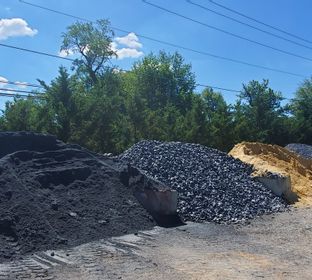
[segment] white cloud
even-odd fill
[[[11,87],[7,87],[6,90],[3,91],[6,93],[12,93],[12,89],[13,90],[15,89]]]
[[[58,55],[62,57],[65,57],[70,56],[74,54],[72,50],[70,49],[66,50],[63,50],[59,51]]]
[[[5,83],[9,81],[5,78],[1,76],[0,77],[0,82],[5,82]]]
[[[83,47],[82,53],[85,55],[87,55],[87,53],[88,53],[90,49],[89,45],[85,45],[87,46]]]
[[[144,53],[143,52],[136,49],[128,48],[124,48],[120,49],[117,49],[116,54],[117,52],[117,57],[120,61],[120,59],[129,58],[137,58],[144,55]]]
[[[139,49],[142,48],[142,44],[140,43],[138,38],[135,33],[132,32],[127,35],[123,37],[116,37],[115,40],[117,43],[125,46],[129,48],[135,49]]]
[[[114,42],[111,42],[110,46],[112,50],[116,52],[118,48],[118,44],[117,43],[113,41]]]
[[[116,52],[117,56],[117,59],[122,60],[120,59],[129,58],[136,58],[140,57],[144,55],[144,53],[140,50],[143,46],[139,41],[138,37],[133,33],[129,33],[129,34],[123,37],[119,37],[115,38],[111,45],[112,50]],[[118,48],[119,44],[127,46],[126,48]]]
[[[0,76],[0,87],[6,87],[8,89],[14,89],[7,86],[10,84],[7,83],[8,81],[9,80],[4,77]],[[28,84],[29,83],[25,82],[16,81],[15,83],[14,81],[14,86],[18,87],[16,88],[22,88],[20,89],[27,88]],[[12,86],[12,84],[9,85]]]
[[[1,76],[0,77],[0,86],[1,88],[5,88],[8,84],[7,85],[8,80],[5,78]]]
[[[28,83],[26,82],[22,82],[16,81],[15,83],[17,87],[23,89],[27,88]]]
[[[5,40],[10,37],[25,36],[33,36],[37,34],[39,32],[35,29],[33,29],[29,27],[27,22],[23,19],[19,18],[13,18],[11,19],[0,19],[0,40]]]

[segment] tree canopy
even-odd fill
[[[74,66],[79,74],[87,74],[93,83],[96,83],[97,79],[97,75],[105,71],[104,64],[110,60],[112,56],[116,56],[116,54],[112,47],[112,40],[114,33],[111,28],[109,20],[99,20],[94,23],[82,23],[78,22],[69,26],[66,32],[62,34],[63,39],[61,51],[68,53],[78,54],[79,56],[74,62],[73,66]]]
[[[79,56],[75,60],[72,71],[61,66],[58,75],[50,83],[40,82],[45,91],[37,98],[22,99],[18,97],[7,103],[0,118],[0,130],[29,130],[54,134],[63,141],[77,143],[99,152],[109,152],[118,153],[142,139],[151,139],[169,141],[181,141],[198,143],[227,151],[237,142],[246,141],[258,141],[282,145],[292,142],[312,143],[312,78],[304,81],[299,87],[293,100],[282,105],[283,98],[281,93],[270,88],[268,80],[250,82],[244,85],[234,104],[227,104],[221,93],[205,87],[200,93],[196,85],[196,78],[191,65],[185,61],[181,54],[176,52],[171,54],[161,50],[158,54],[150,53],[135,63],[128,72],[118,71],[107,64],[115,54],[112,48],[113,33],[107,20],[102,20],[95,23],[76,23],[68,27],[64,34],[61,50],[74,53]]]

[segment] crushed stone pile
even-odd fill
[[[220,151],[195,144],[191,144],[176,142],[141,141],[119,156],[120,160],[127,162],[138,168],[153,178],[160,181],[167,186],[179,192],[178,210],[180,214],[185,220],[198,222],[207,221],[211,221],[219,223],[227,223],[243,221],[250,219],[263,214],[282,211],[287,208],[286,203],[280,198],[276,196],[264,186],[251,178],[252,167]]]
[[[268,172],[276,173],[281,175],[290,177],[292,191],[297,194],[299,200],[295,205],[297,206],[312,205],[312,159],[303,158],[296,153],[288,150],[288,149],[275,145],[271,145],[259,143],[247,142],[243,142],[238,144],[231,150],[229,154],[236,158],[240,159],[242,161],[253,165],[255,169],[253,175],[258,176],[264,175]]]
[[[308,159],[312,159],[312,147],[311,145],[295,143],[291,143],[293,144],[288,144],[285,148],[298,154],[303,157]]]
[[[0,133],[0,261],[8,260],[35,251],[75,245],[97,239],[134,232],[140,230],[152,228],[155,224],[151,217],[136,200],[131,191],[124,186],[120,179],[119,173],[86,150],[76,145],[66,145],[52,136],[29,133]]]

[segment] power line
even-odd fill
[[[279,28],[271,25],[264,22],[251,17],[238,11],[223,5],[211,0],[207,0],[209,1],[213,4],[227,10],[253,21],[258,23],[262,25],[270,28],[285,34],[292,37],[308,43],[312,44],[312,41],[306,39]]]
[[[0,91],[4,91],[15,92],[18,94],[9,93],[5,92],[0,92],[0,96],[17,97],[24,97],[39,98],[43,98],[43,96],[29,95],[23,95],[17,93],[24,93],[35,94],[34,92],[24,90],[10,89],[4,88],[0,88]],[[225,91],[230,92],[240,93],[243,91],[232,89],[231,89],[220,87],[209,85],[198,83],[194,86],[209,88]],[[120,70],[125,72],[129,72],[129,70],[121,69]],[[35,85],[36,87],[40,87],[39,85]],[[20,83],[23,85],[24,85],[24,83]],[[13,83],[15,82],[10,82]],[[283,98],[286,99],[288,98]]]
[[[242,36],[223,29],[213,26],[197,20],[181,14],[163,7],[152,3],[147,1],[148,0],[142,0],[142,2],[146,4],[166,12],[177,16],[187,20],[198,24],[203,26],[220,32],[245,41],[262,46],[263,47],[274,50],[281,53],[287,54],[287,55],[303,59],[303,60],[312,61],[312,59],[304,56],[277,48],[248,38]]]
[[[19,86],[33,87],[36,88],[43,88],[42,86],[34,84],[28,83],[18,82],[6,81],[0,80],[0,83],[5,84],[7,84]]]
[[[40,51],[33,50],[24,48],[11,45],[7,45],[7,44],[0,43],[0,46],[14,49],[27,52],[33,53],[46,56],[57,58],[74,62],[74,59],[69,58],[65,57],[63,57],[56,55]]]
[[[170,46],[175,48],[192,52],[198,54],[210,57],[221,60],[229,61],[230,62],[247,66],[260,69],[268,70],[274,72],[295,76],[300,77],[305,77],[305,76],[297,73],[286,71],[279,69],[268,67],[239,60],[210,53],[183,46],[181,45],[158,39],[149,36],[136,33],[137,36],[144,39],[165,45]],[[82,21],[92,22],[94,21],[84,18],[80,17],[60,11],[52,9],[42,6],[31,3],[23,0],[19,0],[20,2],[37,8],[55,13]],[[126,30],[115,27],[112,26],[112,29],[118,31],[125,33],[130,33],[131,31]]]
[[[202,87],[215,89],[224,91],[237,93],[241,93],[244,91],[233,89],[223,88],[221,87],[213,86],[202,84],[196,84],[196,86]],[[282,99],[287,100],[294,100],[294,99],[283,97],[282,98]]]
[[[21,94],[11,94],[4,92],[0,92],[0,97],[17,97],[32,98],[44,98],[40,96],[25,95]]]
[[[10,89],[4,88],[0,88],[0,92],[2,90],[12,92],[24,93],[35,94],[34,92],[24,90]]]
[[[250,24],[246,23],[227,15],[221,13],[215,10],[213,10],[207,7],[200,4],[196,3],[191,0],[185,0],[190,4],[196,6],[202,9],[228,19],[241,24],[248,27],[259,31],[269,35],[280,39],[291,43],[308,49],[312,50],[312,47],[299,43],[295,41],[276,34],[257,27]]]
[[[214,86],[202,84],[198,83],[200,84],[196,84],[196,86],[201,87],[210,88],[214,89],[221,90],[229,92],[241,93],[241,91],[239,90],[225,88]]]

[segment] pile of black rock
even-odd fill
[[[311,145],[296,143],[291,143],[293,144],[288,144],[285,148],[298,154],[303,157],[308,159],[312,159],[312,147]]]
[[[149,176],[158,180],[168,187],[177,190],[179,197],[178,211],[185,221],[193,221],[198,222],[207,221],[211,221],[219,223],[235,223],[245,221],[260,215],[286,210],[287,208],[286,202],[281,198],[276,196],[262,184],[251,178],[252,167],[220,151],[200,145],[175,142],[141,141],[119,156],[120,160],[127,162],[143,171]]]

